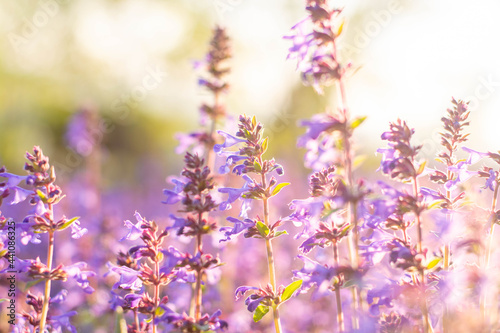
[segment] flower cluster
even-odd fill
[[[221,173],[228,173],[232,167],[232,172],[241,176],[246,181],[242,188],[220,188],[219,192],[228,194],[228,199],[219,206],[221,210],[230,209],[232,203],[239,199],[243,200],[239,216],[244,217],[243,221],[229,216],[227,220],[234,223],[234,227],[223,227],[221,230],[226,237],[223,241],[231,240],[233,236],[243,233],[246,238],[259,238],[265,240],[268,260],[269,283],[266,288],[247,287],[237,289],[236,294],[237,299],[248,290],[258,290],[246,300],[247,307],[250,312],[254,312],[254,320],[258,321],[272,309],[274,317],[275,328],[277,332],[281,332],[281,323],[279,319],[278,307],[290,298],[300,286],[302,281],[294,281],[286,287],[277,285],[276,280],[272,240],[288,232],[278,229],[282,224],[281,218],[271,223],[269,200],[276,195],[286,186],[291,183],[279,183],[274,176],[268,177],[272,172],[280,176],[284,174],[283,167],[273,159],[269,160],[262,159],[268,148],[268,138],[263,136],[263,127],[253,116],[252,118],[242,115],[239,119],[238,130],[234,136],[222,131],[218,132],[225,137],[225,143],[214,146],[214,151],[218,154],[226,157],[226,163],[220,169]],[[249,218],[247,213],[250,208],[251,201],[262,201],[263,215]],[[235,144],[239,146],[238,150],[230,150]],[[255,174],[257,178],[252,178],[249,174]]]
[[[88,265],[83,261],[72,265],[59,264],[55,268],[53,264],[55,234],[67,228],[71,229],[73,238],[77,239],[86,233],[87,229],[81,227],[77,217],[69,219],[64,216],[57,218],[53,208],[64,196],[60,187],[55,184],[56,176],[54,167],[50,165],[49,158],[45,156],[40,148],[35,146],[32,153],[26,153],[27,161],[24,168],[27,173],[26,177],[7,172],[5,168],[1,169],[0,176],[7,180],[0,184],[0,192],[3,199],[8,199],[8,203],[12,205],[27,201],[31,204],[32,208],[21,223],[14,222],[13,231],[17,228],[21,231],[21,242],[25,245],[29,242],[37,244],[41,243],[41,234],[48,234],[47,264],[38,259],[22,259],[16,258],[17,265],[14,265],[14,257],[10,255],[8,268],[15,266],[19,272],[24,274],[30,281],[31,287],[40,282],[45,282],[44,294],[35,295],[29,292],[26,303],[33,309],[31,313],[24,312],[20,315],[25,319],[18,322],[17,329],[22,330],[30,330],[30,326],[41,331],[47,327],[56,331],[65,327],[76,333],[75,329],[69,322],[69,317],[77,313],[72,312],[57,316],[49,314],[50,304],[60,304],[65,298],[68,291],[62,290],[56,297],[51,297],[51,282],[57,280],[65,282],[69,278],[73,280],[88,294],[94,291],[87,277],[95,276],[94,272],[82,270]],[[3,220],[2,227],[2,235],[11,224]]]
[[[200,155],[204,155],[207,160],[207,165],[213,165],[211,150],[217,139],[215,133],[216,126],[227,117],[226,107],[222,101],[223,94],[227,93],[230,85],[225,81],[225,77],[230,71],[226,64],[227,60],[231,58],[231,51],[230,40],[224,28],[216,27],[214,30],[208,53],[203,61],[196,61],[195,68],[204,70],[208,73],[206,77],[202,77],[198,80],[198,84],[209,91],[213,96],[213,103],[203,103],[200,108],[201,118],[201,126],[207,126],[206,129],[197,131],[187,134],[178,134],[177,139],[181,142],[176,153],[182,153],[189,150]]]
[[[221,264],[218,257],[203,252],[202,237],[216,229],[215,222],[208,220],[207,214],[217,207],[210,194],[214,184],[208,167],[204,166],[204,160],[195,155],[187,153],[185,157],[185,167],[182,173],[183,181],[176,180],[176,189],[164,191],[167,196],[165,203],[174,204],[180,201],[183,206],[181,212],[185,213],[185,218],[171,215],[174,225],[160,230],[155,221],[148,221],[136,212],[136,224],[125,220],[125,225],[130,231],[121,240],[135,241],[140,238],[143,244],[131,247],[126,253],[120,252],[117,258],[117,266],[109,264],[110,271],[118,274],[120,278],[112,289],[123,290],[122,294],[113,292],[112,308],[120,306],[126,311],[133,311],[135,319],[131,327],[136,332],[147,332],[151,324],[154,333],[158,324],[165,324],[168,329],[176,328],[180,332],[200,332],[226,328],[228,324],[218,319],[220,312],[211,316],[201,315],[203,279]],[[161,289],[175,281],[194,284],[195,295],[191,313],[180,315],[167,306],[168,296],[161,297]],[[182,252],[172,246],[167,247],[163,244],[171,229],[175,229],[177,234],[187,236],[196,239],[196,251],[194,255]],[[139,320],[139,314],[149,317],[147,321]],[[148,293],[147,286],[151,286],[152,293]]]
[[[333,1],[325,0],[306,0],[306,10],[309,16],[292,27],[293,35],[283,37],[291,40],[293,44],[290,48],[288,58],[297,60],[297,67],[302,74],[303,81],[307,84],[311,84],[319,93],[323,92],[322,86],[331,84],[341,77],[343,70],[337,58],[336,41],[343,28],[343,22],[338,20],[342,10],[332,6]]]

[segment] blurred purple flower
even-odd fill
[[[468,160],[457,163],[456,166],[452,166],[448,167],[448,170],[456,174],[456,178],[445,183],[444,187],[449,191],[456,189],[457,185],[464,183],[472,177],[477,174],[477,171],[470,171],[466,168],[471,165],[476,163],[484,157],[488,157],[489,153],[484,153],[473,150],[466,147],[462,147],[462,150],[466,151],[469,155]]]
[[[228,217],[225,219],[232,223],[234,223],[234,227],[222,227],[220,228],[220,232],[222,232],[226,238],[224,239],[219,240],[219,242],[231,241],[233,236],[236,236],[254,226],[255,226],[255,221],[254,221],[250,219],[244,219],[243,221],[233,217]]]
[[[225,142],[222,144],[218,144],[214,145],[214,152],[220,155],[221,154],[223,153],[223,149],[226,148],[231,147],[239,143],[243,143],[247,141],[246,140],[238,138],[232,135],[221,130],[217,131],[217,132],[225,138]]]
[[[254,181],[247,175],[242,175],[243,179],[245,180],[245,184],[240,188],[220,188],[217,190],[221,193],[223,193],[228,194],[228,198],[227,200],[222,202],[219,207],[220,210],[227,210],[231,208],[231,203],[235,202],[238,199],[251,188],[249,187],[254,184]]]
[[[163,192],[167,197],[162,203],[169,204],[174,204],[178,202],[183,199],[183,197],[182,193],[186,184],[178,179],[173,178],[169,181],[175,185],[174,190],[164,189]]]
[[[77,312],[75,311],[71,311],[69,312],[61,315],[55,316],[50,316],[48,322],[50,326],[51,326],[53,330],[52,332],[60,333],[64,333],[63,328],[71,332],[72,333],[77,333],[77,331],[75,327],[70,323],[69,318],[77,314]]]
[[[393,308],[393,300],[401,293],[401,289],[397,282],[392,280],[388,280],[388,282],[379,288],[374,288],[367,291],[367,301],[370,305],[369,310],[371,315],[376,316],[380,315],[380,307],[384,306],[388,308]]]
[[[307,257],[302,255],[298,255],[297,257],[304,262],[304,266],[302,269],[293,271],[294,277],[303,281],[301,288],[302,291],[306,291],[310,289],[314,286],[317,286],[312,295],[313,301],[328,294],[329,287],[331,286],[331,280],[335,277],[336,273],[336,269],[319,263]]]
[[[124,223],[125,225],[129,230],[128,234],[120,239],[119,241],[128,240],[134,241],[141,237],[143,230],[141,226],[144,222],[144,218],[136,211],[134,215],[137,221],[138,222],[134,225],[131,221],[127,220]]]
[[[79,262],[72,265],[64,267],[64,269],[70,278],[73,278],[82,289],[86,293],[90,294],[94,292],[94,289],[90,285],[90,281],[89,283],[88,277],[97,275],[96,273],[91,271],[81,271],[88,265],[84,262]]]
[[[117,288],[136,290],[140,290],[142,287],[142,282],[139,278],[139,271],[137,271],[125,266],[118,267],[108,263],[107,265],[110,272],[113,272],[119,275],[120,279],[113,285],[113,289],[119,289]],[[109,273],[105,274],[108,275]]]

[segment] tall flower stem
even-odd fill
[[[202,295],[202,289],[201,285],[202,279],[202,268],[199,268],[196,273],[195,296],[195,310],[194,317],[197,323],[201,317]],[[196,239],[196,247],[197,251],[201,256],[202,250],[202,235],[198,232]],[[201,225],[203,218],[203,214],[199,212],[198,217],[198,224]]]
[[[340,288],[336,285],[335,292],[337,311],[337,316],[338,332],[344,332],[345,329],[344,324],[344,319],[342,307]],[[338,245],[335,241],[332,246],[333,248],[334,262],[334,266],[337,267],[339,266],[339,256]]]
[[[39,328],[39,332],[44,332],[44,330],[46,323],[49,305],[50,296],[51,288],[51,279],[47,278],[45,282],[44,296],[44,300],[42,308],[42,313]],[[47,268],[49,272],[51,271],[54,252],[54,232],[49,230],[49,242],[47,256]]]
[[[338,62],[338,67],[339,77],[337,83],[340,104],[340,108],[345,124],[345,128],[343,132],[344,164],[344,175],[347,187],[352,191],[354,182],[353,178],[352,163],[352,153],[350,128],[348,128],[350,115],[349,109],[347,101],[347,96],[344,79],[344,70]],[[349,251],[351,259],[351,264],[354,270],[358,270],[360,258],[359,255],[359,233],[358,228],[357,203],[355,202],[349,201],[347,211],[347,218],[349,222],[353,227],[352,236],[349,240],[349,247],[353,249]],[[352,293],[353,297],[354,311],[353,322],[355,330],[359,328],[359,313],[362,308],[362,301],[360,287],[355,286]],[[338,59],[337,54],[337,49],[335,39],[332,43],[332,51],[334,59]]]
[[[270,283],[273,289],[273,293],[277,291],[276,277],[274,257],[272,244],[271,239],[265,238],[266,243],[267,257],[269,277]],[[276,333],[282,333],[280,317],[278,306],[273,303],[273,306],[272,304],[274,322]],[[269,205],[268,198],[264,198],[263,201],[264,218],[264,222],[266,226],[270,227],[269,216]],[[264,171],[261,174],[262,187],[267,189],[267,182],[266,177]],[[263,158],[259,157],[259,163],[263,164],[262,163],[262,159]]]
[[[155,276],[156,278],[154,290],[154,303],[155,307],[154,311],[152,315],[152,327],[153,333],[156,333],[156,323],[155,325],[156,313],[157,307],[159,306],[160,284],[159,278],[160,276],[160,270],[158,256],[155,256],[154,262],[155,264]],[[159,252],[158,246],[160,245],[158,243],[155,239],[155,243],[154,247],[155,253]]]
[[[495,181],[495,187],[490,210],[490,228],[487,242],[487,246],[485,252],[484,269],[485,273],[487,269],[488,269],[491,255],[492,243],[495,224],[496,217],[494,216],[496,207],[499,188],[499,183]],[[482,293],[481,310],[483,319],[488,318],[487,313],[487,296],[486,290]]]
[[[44,330],[46,323],[48,312],[50,298],[51,288],[51,279],[47,278],[45,282],[44,295],[44,301],[42,307],[42,313],[39,328],[39,332],[44,332]],[[52,269],[52,265],[54,253],[54,231],[50,230],[48,233],[49,239],[47,254],[47,264],[46,266],[49,273]],[[48,205],[48,214],[51,221],[53,220],[54,213],[53,212],[53,206],[50,202]],[[44,185],[48,194],[50,191],[49,185]]]
[[[214,102],[213,109],[215,110],[216,114],[211,118],[210,129],[208,133],[208,136],[210,144],[206,147],[205,156],[206,165],[211,169],[209,170],[215,170],[215,153],[213,150],[215,143],[215,134],[217,122],[217,110],[220,108],[220,91],[214,91]]]
[[[423,300],[421,304],[422,316],[422,320],[423,318],[425,332],[432,332],[432,326],[429,315],[428,311],[427,302],[425,295],[425,275],[424,268],[419,268],[420,281],[421,285],[424,291],[423,294]],[[417,252],[421,255],[423,255],[422,236],[422,226],[420,213],[419,211],[416,215],[418,240],[417,247]],[[419,188],[418,181],[416,176],[414,176],[412,181],[413,185],[413,189],[415,198],[417,198],[419,194]]]
[[[451,245],[448,241],[444,246],[443,269],[448,272],[450,268],[450,263]],[[448,306],[445,302],[444,308],[443,319],[443,333],[449,333],[448,327],[449,313]],[[449,225],[451,222],[451,214],[447,213],[446,216],[446,223]],[[447,200],[451,201],[451,191],[446,190],[446,196]],[[447,179],[452,179],[453,173],[448,170],[447,173]]]

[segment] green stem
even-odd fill
[[[343,132],[344,156],[344,168],[346,185],[352,192],[354,188],[353,183],[354,185],[352,166],[352,161],[351,157],[352,151],[350,139],[351,134],[348,128],[348,122],[350,115],[347,99],[347,95],[344,80],[344,71],[339,62],[338,63],[339,69],[338,90],[340,97],[340,109],[346,126]],[[353,227],[353,231],[351,234],[350,246],[352,249],[350,258],[353,269],[358,270],[360,260],[359,253],[359,238],[357,210],[357,203],[349,201],[347,212],[347,219]],[[354,291],[352,292],[354,309],[353,310],[353,329],[359,329],[359,313],[362,308],[361,290],[358,286],[354,286]],[[335,39],[332,44],[332,50],[334,58],[337,59],[337,49]]]
[[[270,283],[274,292],[276,293],[277,289],[276,277],[274,257],[271,239],[265,238],[266,246],[268,267],[269,277]],[[277,305],[273,304],[273,315],[276,333],[282,333],[281,324],[279,310]],[[268,198],[263,199],[264,220],[264,224],[270,228],[269,213],[269,205]],[[262,188],[267,188],[267,182],[266,177],[264,172],[261,173]],[[259,157],[259,162],[262,166],[262,159],[263,158]]]
[[[40,318],[39,332],[44,332],[44,330],[46,323],[48,312],[50,296],[51,288],[51,279],[47,278],[45,282],[44,299],[42,309],[41,320]],[[47,258],[47,268],[49,272],[51,271],[54,252],[54,232],[49,230],[49,242]],[[49,204],[49,211],[51,207]]]
[[[427,302],[425,294],[425,275],[424,268],[420,268],[419,272],[421,283],[423,290],[423,300],[421,304],[422,318],[424,325],[425,333],[433,331],[428,311]],[[416,216],[417,226],[417,233],[418,237],[417,250],[418,253],[423,256],[422,235],[422,226],[420,212],[417,212]],[[417,176],[414,176],[412,181],[413,185],[413,189],[415,198],[418,198],[419,192],[419,187],[418,183]]]
[[[444,245],[444,249],[443,268],[445,271],[449,271],[450,267],[451,242],[449,242]],[[448,327],[449,313],[448,305],[445,303],[444,307],[443,320],[443,333],[448,333],[449,331]],[[452,218],[451,214],[447,213],[446,216],[446,222],[448,225],[451,224],[451,218]],[[447,180],[451,180],[453,176],[452,172],[448,170],[447,173]],[[446,193],[446,198],[451,201],[451,191],[447,190]],[[453,204],[451,208],[453,211]]]
[[[202,290],[201,285],[202,280],[203,268],[199,268],[196,274],[195,297],[195,311],[194,318],[197,323],[201,318],[202,294]],[[197,236],[197,251],[201,256],[202,250],[202,234],[198,233]],[[203,215],[202,213],[198,213],[198,223],[200,226],[202,225]]]
[[[496,182],[490,210],[490,231],[488,237],[484,263],[484,269],[485,273],[489,266],[491,253],[493,236],[495,224],[496,217],[495,216],[495,209],[496,209],[499,186],[498,182]],[[488,318],[487,313],[487,294],[485,289],[482,293],[481,311],[483,319],[485,320]]]
[[[345,329],[344,324],[344,319],[342,307],[341,296],[340,290],[339,286],[335,286],[335,294],[337,310],[337,316],[338,332],[344,332]],[[334,262],[334,266],[337,267],[339,266],[339,255],[338,246],[336,242],[333,243]]]
[[[214,170],[215,166],[215,154],[213,150],[213,148],[215,141],[215,133],[217,120],[217,116],[214,116],[211,120],[209,135],[210,140],[211,144],[207,148],[206,152],[205,153],[205,157],[206,165],[212,170]],[[213,108],[214,112],[218,112],[219,105],[220,93],[215,91],[214,96],[214,104]]]
[[[154,311],[152,315],[152,325],[153,333],[156,333],[156,326],[155,322],[156,316],[156,310],[159,304],[159,291],[160,285],[159,287],[159,282],[158,280],[155,284],[154,301],[155,307]],[[159,263],[156,257],[155,260],[155,275],[156,279],[159,279]]]
[[[196,278],[196,282],[195,291],[196,289],[195,298],[195,304],[196,302],[195,309],[195,319],[196,323],[198,323],[201,317],[201,313],[202,295],[201,281],[202,275],[201,269],[197,271]]]
[[[280,317],[279,311],[277,306],[273,306],[273,317],[275,328],[276,333],[281,333],[282,331]]]

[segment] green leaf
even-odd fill
[[[336,36],[340,36],[343,30],[343,28],[345,23],[345,19],[342,19],[342,20],[337,30]]]
[[[364,163],[367,159],[367,155],[358,155],[354,157],[353,166],[352,164],[353,169],[356,169]]]
[[[79,219],[81,217],[73,217],[73,218],[67,221],[62,225],[60,226],[58,230],[63,230],[70,226],[73,223]]]
[[[427,269],[431,269],[435,267],[442,259],[443,258],[435,258],[429,262],[427,266]]]
[[[47,199],[44,193],[41,191],[37,189],[36,192],[38,196],[39,196],[42,201],[42,202],[46,203]]]
[[[44,279],[36,279],[38,280],[28,281],[30,282],[26,283],[25,288],[26,290],[32,287],[42,281],[44,281]]]
[[[255,168],[256,172],[260,172],[262,171],[262,167],[260,163],[256,160],[254,162],[254,170]]]
[[[281,184],[277,184],[274,188],[271,194],[271,196],[275,196],[277,194],[286,186],[290,185],[290,183],[279,183]]]
[[[425,160],[422,164],[421,163],[417,172],[417,176],[423,173],[424,170],[426,165],[426,161]]]
[[[263,140],[262,145],[262,154],[263,154],[267,151],[268,147],[268,137],[267,137]]]
[[[276,232],[274,236],[275,238],[285,234],[287,234],[289,233],[285,230],[280,231]]]
[[[0,303],[4,302],[9,301],[9,299],[3,298],[1,300],[0,298]]]
[[[253,317],[254,322],[257,322],[261,320],[269,311],[269,306],[259,305],[255,311]]]
[[[355,129],[356,128],[364,122],[367,117],[366,116],[362,116],[360,117],[356,117],[352,123],[350,125],[351,129]]]
[[[262,237],[267,237],[270,231],[268,226],[266,225],[261,221],[257,221],[257,227]]]
[[[284,302],[291,298],[292,296],[295,292],[297,290],[300,288],[303,282],[302,280],[298,280],[289,284],[285,289],[281,297],[281,302]]]

